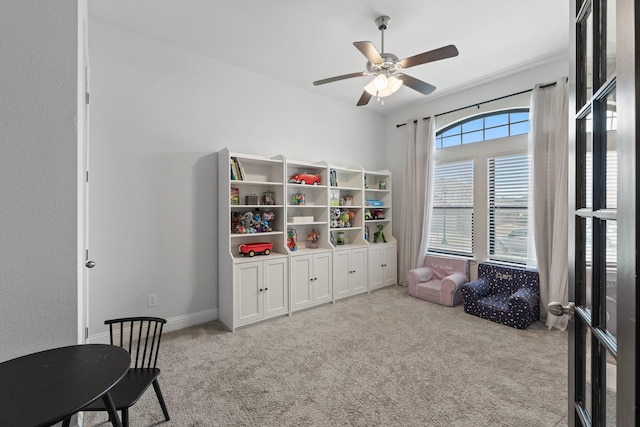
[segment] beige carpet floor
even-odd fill
[[[164,334],[160,357],[160,383],[172,419],[166,424],[152,388],[130,411],[131,426],[472,426],[567,426],[567,333],[555,330],[549,332],[540,321],[523,332],[463,313],[462,306],[444,307],[410,297],[404,288],[394,286],[247,327],[230,334],[218,321]],[[106,414],[86,413],[84,426],[107,426]]]

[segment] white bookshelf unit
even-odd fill
[[[238,327],[289,312],[289,257],[284,245],[286,216],[284,200],[284,159],[280,156],[269,158],[232,153],[226,148],[218,152],[218,207],[219,267],[219,318],[232,332]],[[252,257],[240,254],[239,248],[240,244],[265,243],[273,244],[269,255]]]
[[[392,213],[391,196],[392,176],[388,170],[383,171],[364,171],[364,183],[365,205],[364,214],[365,232],[363,236],[369,244],[368,258],[369,290],[395,284],[397,279],[397,241],[392,235]],[[384,241],[381,236],[376,237],[376,233],[382,230]]]
[[[333,293],[332,268],[332,250],[329,240],[328,199],[328,170],[325,162],[313,163],[289,160],[286,164],[287,176],[286,190],[287,198],[287,239],[286,246],[290,256],[290,273],[291,307],[292,312],[332,301]],[[295,247],[291,243],[291,234],[295,234],[297,241]]]
[[[363,235],[364,231],[364,209],[363,172],[362,168],[356,169],[330,165],[329,210],[331,241],[334,249],[333,262],[334,301],[338,299],[354,295],[368,291],[367,280],[367,266],[368,262],[367,249],[368,244]]]
[[[218,151],[218,200],[219,270],[219,318],[232,332],[238,327],[301,310],[396,283],[396,242],[392,235],[391,202],[391,175],[389,171],[368,172],[363,169],[330,165],[322,161],[314,163],[287,159],[283,156],[265,157],[231,152],[226,148]],[[388,243],[373,239],[379,225]],[[373,208],[376,212],[376,218],[368,216]],[[371,200],[382,206],[367,206]],[[256,249],[250,253],[249,247]]]

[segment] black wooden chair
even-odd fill
[[[111,395],[117,410],[121,412],[122,423],[124,427],[129,426],[129,408],[134,405],[152,384],[161,407],[166,421],[170,420],[169,414],[158,383],[158,377],[161,371],[156,366],[163,327],[166,322],[165,319],[153,317],[129,317],[104,321],[110,328],[111,344],[125,348],[131,355],[132,365],[120,382],[111,391]],[[108,411],[100,398],[96,401],[81,410],[83,411]]]

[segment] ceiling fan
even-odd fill
[[[366,71],[352,73],[315,81],[312,83],[316,86],[350,78],[373,75],[375,77],[366,87],[356,106],[362,106],[368,104],[372,96],[376,96],[380,102],[384,103],[381,99],[397,91],[403,84],[425,95],[432,93],[437,87],[403,73],[404,69],[431,62],[457,56],[459,52],[454,45],[449,45],[400,60],[396,55],[384,52],[384,32],[387,28],[390,20],[389,16],[380,16],[374,21],[381,32],[382,45],[381,43],[382,52],[378,52],[372,42],[368,41],[353,42],[354,46],[367,58]]]

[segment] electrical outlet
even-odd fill
[[[158,302],[158,295],[156,294],[149,294],[147,297],[147,302],[148,308],[155,307],[157,306]]]

